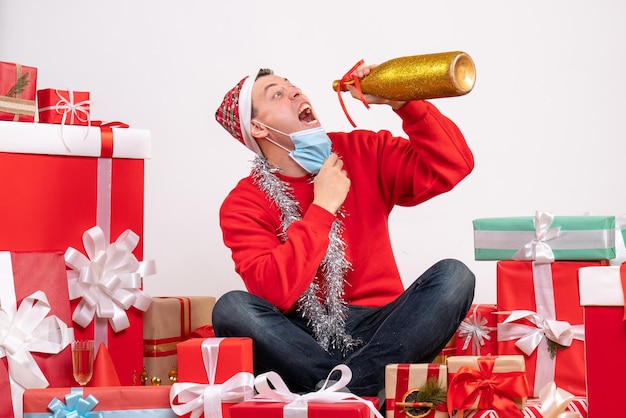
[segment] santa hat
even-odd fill
[[[255,77],[249,76],[242,79],[236,86],[226,93],[222,102],[215,114],[216,120],[235,138],[258,155],[263,156],[262,152],[256,141],[252,136],[250,131],[250,127],[252,107],[252,100],[251,95]]]

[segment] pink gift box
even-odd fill
[[[103,418],[129,416],[143,417],[178,418],[170,408],[169,401],[169,386],[149,386],[145,387],[121,386],[112,387],[56,388],[27,390],[24,395],[24,418],[39,418],[43,416],[53,416],[49,408],[50,403],[55,399],[59,402],[52,403],[62,412],[57,416],[64,417],[73,413],[78,417],[99,416]],[[90,412],[77,413],[75,408],[71,407],[72,403],[70,398],[87,399],[91,394],[93,402],[87,408]]]

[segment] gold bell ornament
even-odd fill
[[[177,383],[178,376],[177,375],[177,371],[175,366],[171,366],[173,367],[171,368],[168,375],[170,383],[171,384]]]
[[[371,69],[370,73],[361,79],[351,74],[359,65],[363,64],[363,59],[354,65],[341,79],[333,81],[333,88],[337,93],[342,107],[351,124],[355,126],[347,113],[341,97],[341,91],[347,91],[347,85],[354,85],[357,89],[365,106],[370,108],[362,94],[369,94],[388,99],[401,101],[430,99],[460,96],[469,93],[474,87],[476,75],[476,70],[473,60],[467,53],[459,51],[400,57],[386,61]]]

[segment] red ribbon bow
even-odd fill
[[[462,366],[449,383],[448,396],[448,412],[452,417],[454,409],[462,411],[472,408],[478,398],[477,409],[494,409],[499,416],[510,417],[523,417],[522,412],[514,402],[513,398],[527,397],[529,390],[525,373],[521,371],[493,373],[496,356],[486,356],[478,359],[479,371],[469,366]]]
[[[354,84],[357,89],[359,96],[365,107],[369,109],[369,105],[366,100],[362,92],[358,76],[352,74],[358,67],[364,63],[364,60],[360,60],[340,79],[336,86],[336,89],[338,96],[342,109],[348,120],[354,128],[356,125],[353,121],[349,115],[344,103],[341,95],[341,91],[345,89],[346,84]]]
[[[113,134],[112,128],[129,128],[129,125],[123,122],[117,121],[108,122],[98,121],[92,121],[91,125],[94,126],[100,127],[101,131],[101,158],[112,158],[114,145]]]

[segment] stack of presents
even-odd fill
[[[532,216],[477,219],[473,223],[476,260],[493,261],[497,280],[496,304],[475,304],[444,351],[432,364],[388,364],[385,371],[385,406],[378,405],[378,398],[361,398],[342,390],[350,382],[351,370],[342,364],[335,369],[342,376],[310,394],[292,394],[276,372],[254,375],[250,338],[215,338],[210,327],[214,297],[151,297],[143,291],[143,282],[156,272],[154,260],[143,260],[144,161],[150,157],[150,132],[119,122],[104,122],[92,119],[90,93],[55,89],[36,90],[37,68],[0,61],[0,331],[0,417],[108,417],[134,414],[169,417],[374,417],[400,418],[431,417],[617,417],[622,375],[626,375],[626,317],[623,306],[626,277],[625,221],[614,216],[558,216],[542,211]],[[71,340],[94,340],[96,349],[93,378],[81,387],[73,380]]]

